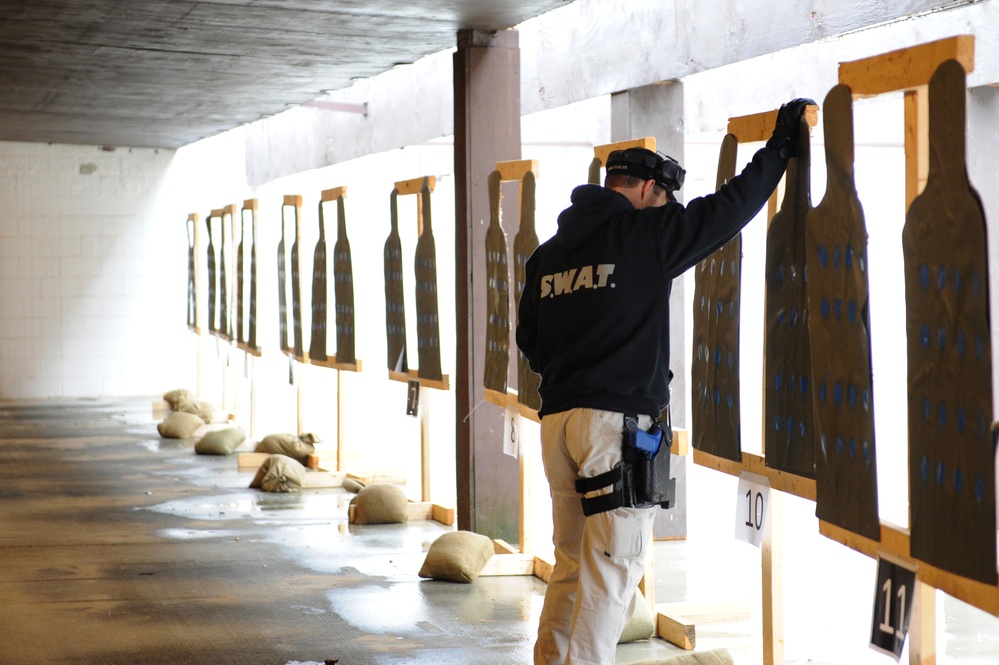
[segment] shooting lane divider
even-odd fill
[[[421,393],[426,389],[449,390],[449,376],[441,372],[435,248],[433,239],[430,197],[436,185],[436,176],[430,175],[395,182],[391,195],[391,231],[385,245],[386,296],[386,330],[389,344],[388,375],[390,380],[407,383],[411,390],[417,390]],[[418,348],[419,368],[410,368],[407,361],[401,245],[398,233],[397,198],[417,194],[417,245],[415,258],[417,287],[416,293]],[[429,400],[419,398],[421,427],[421,503],[429,503],[431,482],[430,465],[431,456],[430,415]],[[436,506],[437,513],[453,522],[455,510]]]
[[[313,365],[337,370],[337,446],[335,470],[342,473],[346,465],[344,436],[343,432],[344,406],[343,371],[361,372],[362,362],[354,356],[354,331],[353,278],[349,244],[347,242],[344,212],[344,201],[347,195],[347,186],[321,190],[319,208],[319,239],[316,246],[314,262],[312,335],[308,362]],[[336,203],[338,207],[338,235],[334,251],[334,295],[337,336],[337,352],[327,356],[328,310],[328,280],[324,207],[325,203]],[[341,342],[348,336],[339,334],[342,327],[350,327],[349,348],[345,344],[343,356],[349,358],[351,362],[341,362],[338,358],[341,354]],[[327,470],[319,452],[309,456],[308,467],[316,469]],[[322,330],[317,330],[317,322],[322,324]]]
[[[198,213],[189,213],[185,223],[188,246],[187,316],[187,326],[196,336],[195,395],[201,395],[201,369],[202,335],[201,322],[203,318],[200,289],[203,289],[200,264],[199,258],[201,254],[201,238],[200,217]]]
[[[216,347],[221,365],[222,388],[221,401],[221,410],[228,422],[234,420],[235,416],[230,404],[229,391],[231,364],[230,351],[233,338],[230,317],[232,295],[229,287],[229,274],[228,265],[231,259],[232,235],[231,219],[235,206],[230,205],[222,208],[212,209],[205,219],[205,224],[208,235],[208,244],[206,248],[206,255],[208,283],[208,333],[216,339]],[[201,387],[200,345],[199,343],[198,397],[203,399]],[[226,231],[226,217],[230,220],[229,234]]]
[[[931,142],[929,133],[930,115],[929,85],[938,69],[948,61],[958,61],[966,74],[974,70],[974,35],[959,35],[839,65],[839,82],[849,87],[855,99],[893,92],[904,91],[904,123],[906,186],[906,209],[913,214],[911,206],[926,186],[929,176]],[[882,521],[880,525],[880,541],[871,540],[820,519],[818,531],[827,537],[873,558],[885,555],[899,560],[916,571],[916,593],[919,601],[909,623],[911,665],[927,665],[936,662],[936,588],[995,616],[999,616],[999,590],[996,583],[987,583],[948,571],[913,557],[910,531]],[[995,498],[994,473],[986,481],[984,494]],[[909,232],[913,217],[907,214],[905,234]],[[910,516],[910,525],[919,520],[919,516]],[[910,469],[913,462],[913,451],[910,446]],[[985,428],[991,430],[991,421]]]
[[[237,250],[237,285],[236,296],[237,306],[236,329],[236,347],[254,357],[260,357],[262,352],[257,342],[256,308],[257,302],[257,280],[256,247],[258,212],[258,199],[248,199],[243,201],[240,213],[240,238]],[[246,258],[250,258],[247,266]]]
[[[929,149],[927,85],[939,66],[948,60],[957,60],[967,73],[973,70],[974,36],[962,35],[839,65],[840,83],[849,87],[854,98],[863,98],[900,90],[904,92],[905,126],[906,203],[908,207],[924,187],[928,178]],[[996,585],[969,578],[927,563],[911,556],[909,531],[885,522],[880,522],[880,541],[820,519],[819,533],[871,558],[883,557],[899,561],[917,571],[918,612],[910,620],[910,664],[926,665],[935,661],[935,590],[939,589],[967,603],[999,617],[999,592]],[[771,488],[816,502],[816,485],[814,480],[770,468],[760,456],[742,453],[740,461],[732,461],[694,449],[694,463],[734,475],[747,471],[769,479]],[[729,126],[729,133],[739,133],[743,141],[767,139],[775,111],[755,117],[733,118]],[[765,646],[764,663],[782,663],[782,653]],[[764,621],[772,624],[779,619],[775,608],[764,607]],[[777,193],[771,199],[770,212],[775,212]],[[780,567],[771,562],[771,574]],[[994,499],[994,487],[992,492],[983,492]],[[764,572],[766,578],[768,566],[765,562]],[[985,474],[990,480],[995,474]]]
[[[248,437],[255,437],[257,430],[256,420],[257,406],[257,382],[256,359],[262,356],[262,352],[257,343],[257,242],[258,199],[245,199],[239,212],[239,229],[236,255],[235,332],[236,348],[244,352],[244,363],[249,376],[249,414]]]
[[[783,560],[781,506],[780,493],[771,492],[761,546],[761,562],[763,657],[765,665],[779,665],[784,661],[783,612]],[[724,455],[693,448],[694,463],[739,477],[745,471],[768,479],[771,488],[815,500],[815,480],[766,466],[766,457],[729,449],[739,444],[738,423],[735,432],[726,432],[725,439],[728,443]],[[716,185],[719,189],[734,173],[735,152],[738,145],[766,141],[773,132],[778,110],[730,118],[721,151]],[[709,276],[701,269],[714,263],[730,266],[729,275],[741,275],[741,268],[732,255],[741,255],[741,242],[735,239],[701,263],[696,274],[697,283],[696,294],[712,302],[719,301],[719,295],[710,291],[721,287],[720,277],[710,276],[714,282],[704,282]],[[687,616],[670,614],[684,609],[663,606],[658,618],[662,636],[681,638],[673,643],[684,648],[694,648],[695,629]],[[695,346],[699,343],[706,347],[705,353],[710,355],[723,339],[701,341],[702,336],[712,334],[723,338],[734,358],[738,351],[738,338],[732,330],[717,328],[703,332],[695,319]],[[739,307],[741,285],[736,280],[723,289],[734,314],[741,315]],[[778,201],[783,192],[779,185],[768,200],[767,215],[768,227],[778,212]],[[700,401],[695,394],[695,408],[712,402],[714,392],[722,388],[703,385]],[[700,608],[704,617],[729,613],[728,603],[716,607],[705,605]],[[818,107],[809,105],[803,114],[806,125],[811,129],[818,121]],[[710,442],[695,432],[695,447]],[[737,372],[727,385],[731,390],[739,385]],[[700,421],[695,413],[695,423],[704,422],[705,415]],[[768,387],[764,378],[764,397]],[[699,364],[695,360],[692,370]]]
[[[501,223],[501,182],[518,182],[521,222],[518,226],[517,239],[525,231],[533,234],[533,214],[536,206],[535,185],[539,171],[538,160],[511,160],[497,162],[488,179],[491,217],[486,236],[487,276],[487,341],[484,384],[484,399],[506,410],[511,410],[537,421],[537,411],[519,402],[518,391],[508,387],[510,353],[510,279],[506,236]],[[518,454],[519,470],[519,550],[500,540],[495,540],[496,554],[492,568],[498,570],[528,571],[505,574],[533,574],[535,557],[531,553],[534,549],[527,523],[533,507],[530,489],[530,479],[535,467],[533,456],[525,454],[525,448],[520,445]],[[519,266],[527,259],[518,255],[514,263]],[[522,287],[523,276],[518,273],[519,283]],[[528,217],[531,223],[525,229],[525,221]],[[519,302],[519,288],[514,305]],[[534,235],[534,247],[538,243]]]
[[[280,240],[278,246],[279,342],[282,353],[289,358],[289,382],[296,386],[296,432],[303,432],[303,396],[302,375],[299,365],[308,363],[308,357],[304,349],[303,341],[301,303],[301,254],[300,250],[302,195],[283,195],[280,218],[281,226]],[[293,211],[291,238],[289,238],[287,212],[288,207]]]

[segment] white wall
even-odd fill
[[[175,372],[170,359],[150,350],[168,347],[175,338],[173,311],[183,312],[182,291],[177,291],[178,262],[184,247],[182,237],[175,232],[166,178],[173,152],[160,150],[120,149],[108,153],[101,148],[0,142],[0,382],[0,398],[142,394],[152,392]]]

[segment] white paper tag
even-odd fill
[[[517,409],[507,408],[504,417],[504,438],[503,453],[514,458],[519,458],[520,420],[519,412]]]
[[[753,545],[761,548],[764,525],[766,520],[769,501],[769,479],[758,475],[746,472],[740,472],[739,479],[736,509],[735,532],[736,539]]]

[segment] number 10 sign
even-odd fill
[[[744,541],[757,547],[761,546],[769,499],[769,479],[758,475],[742,471],[739,476],[737,500],[735,536],[737,540]]]

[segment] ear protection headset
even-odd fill
[[[608,156],[606,165],[607,175],[632,175],[646,180],[651,179],[666,190],[671,200],[675,200],[673,193],[682,187],[686,172],[675,159],[669,156],[643,148],[628,148],[623,150],[612,151]]]

